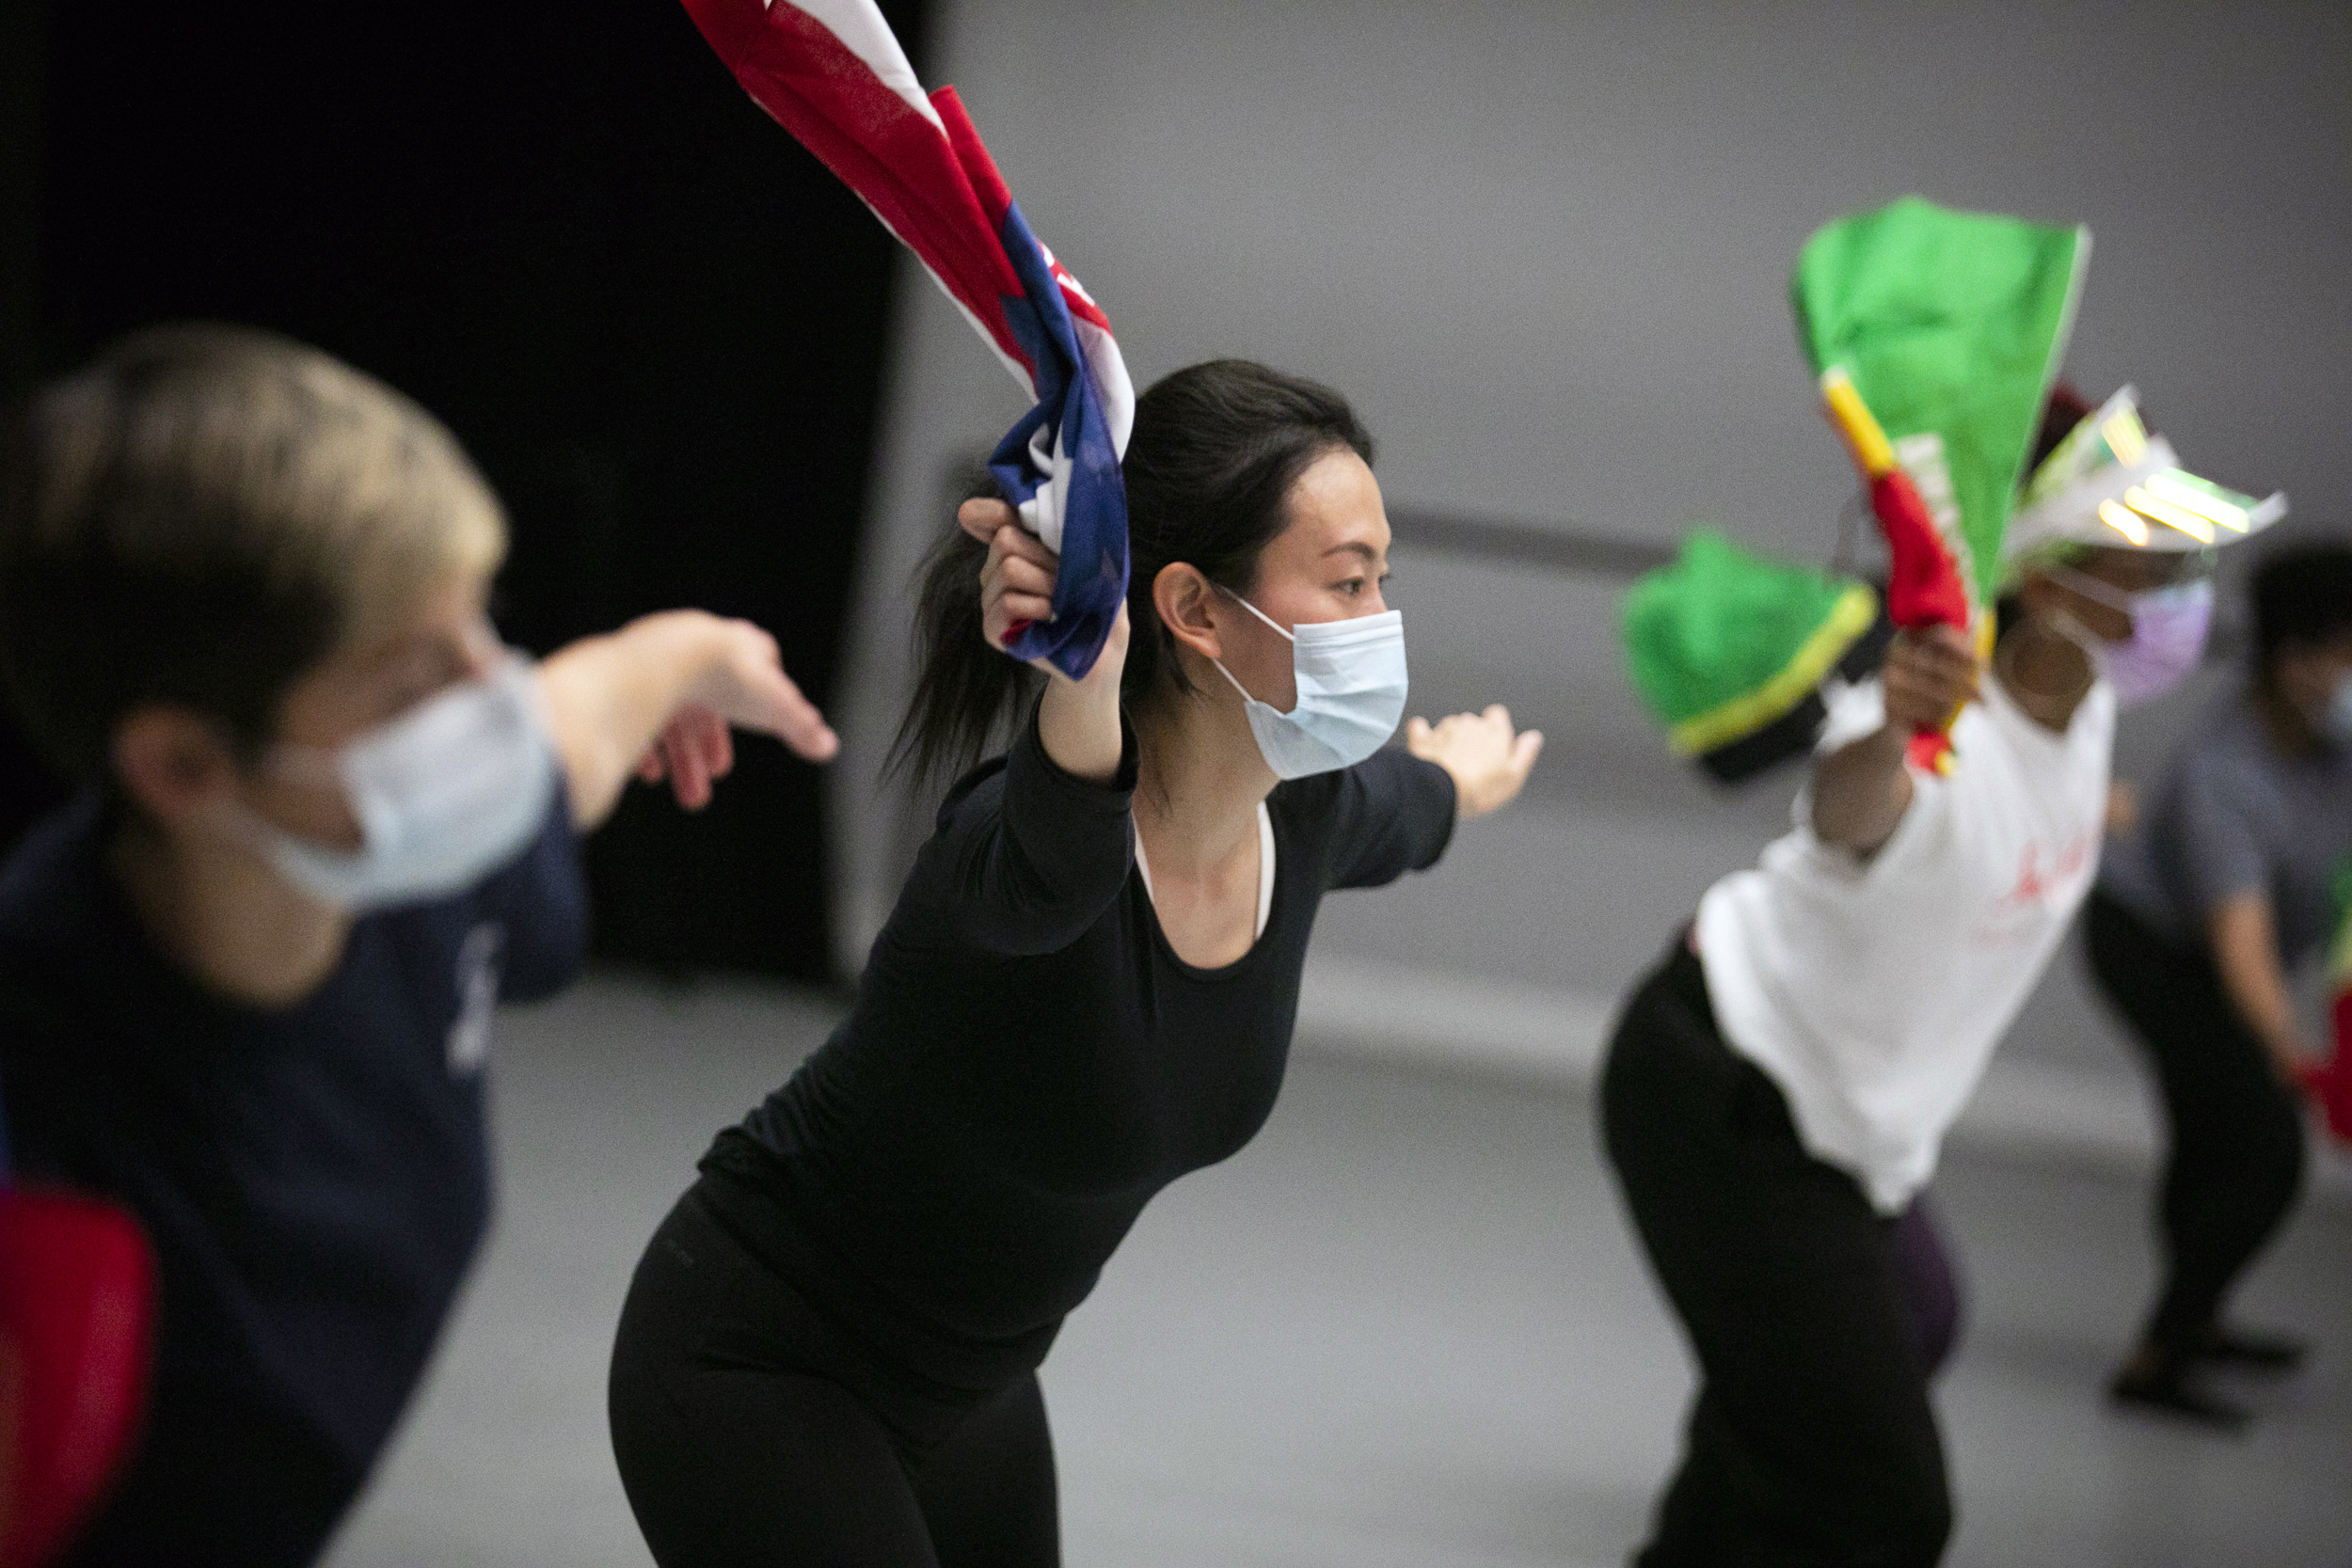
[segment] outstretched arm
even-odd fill
[[[610,634],[581,639],[544,660],[537,674],[555,746],[564,769],[573,821],[585,830],[609,816],[633,771],[654,778],[669,772],[682,803],[695,808],[708,800],[710,781],[732,766],[729,725],[772,735],[811,762],[828,761],[838,750],[838,739],[783,671],[773,638],[751,624],[688,610],[647,615]],[[659,736],[663,744],[658,759],[650,751]]]
[[[1922,630],[1899,632],[1889,648],[1882,673],[1886,722],[1877,731],[1817,760],[1811,790],[1812,831],[1819,839],[1866,857],[1876,853],[1893,835],[1912,800],[1913,783],[1904,761],[1911,737],[1916,731],[1939,729],[1951,713],[1977,693],[1977,659],[1964,636],[1949,626],[1938,626]]]

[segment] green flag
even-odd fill
[[[1833,365],[1844,366],[1948,540],[1955,540],[1973,601],[1984,606],[1998,589],[2001,542],[2047,392],[2063,353],[2090,250],[2088,229],[2042,226],[2011,217],[1957,212],[1911,197],[1832,222],[1813,234],[1801,252],[1790,285],[1800,341],[1817,377]]]

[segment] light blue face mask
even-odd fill
[[[1244,598],[1226,593],[1293,644],[1296,702],[1288,714],[1254,698],[1219,660],[1216,665],[1245,700],[1247,718],[1263,759],[1278,777],[1287,780],[1344,768],[1368,758],[1391,737],[1404,713],[1409,686],[1400,611],[1321,623],[1305,623],[1286,631]]]
[[[326,903],[357,911],[448,895],[470,886],[520,852],[539,832],[553,796],[558,768],[530,662],[511,657],[488,675],[458,685],[329,752],[281,747],[265,765],[278,774],[342,787],[362,832],[362,847],[346,851],[294,835],[235,801],[230,823],[284,879]]]

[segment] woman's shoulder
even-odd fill
[[[969,809],[990,809],[1001,795],[1009,756],[999,754],[984,760],[958,778],[946,791],[935,815],[935,827],[945,828]]]
[[[1425,801],[1433,810],[1440,804],[1449,816],[1453,810],[1452,779],[1439,765],[1416,756],[1403,747],[1392,745],[1348,768],[1286,781],[1277,785],[1267,802],[1278,825],[1286,820],[1296,827],[1328,827],[1369,810],[1376,815],[1411,810]]]

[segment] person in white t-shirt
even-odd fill
[[[2091,886],[2100,855],[2118,695],[2148,696],[2193,665],[2201,647],[2213,551],[2191,538],[2103,546],[2096,497],[2064,519],[2021,517],[2012,527],[2000,639],[1984,673],[1961,633],[1898,634],[1876,678],[1831,692],[1811,781],[1794,806],[1795,830],[1704,895],[1696,919],[1629,1000],[1611,1043],[1600,1092],[1604,1141],[1642,1243],[1696,1351],[1701,1380],[1680,1469],[1666,1493],[1639,1568],[1706,1563],[1933,1564],[1954,1518],[1928,1385],[1957,1338],[1958,1292],[1924,1199],[1940,1145]],[[1906,743],[1963,702],[1948,775],[1913,770]]]

